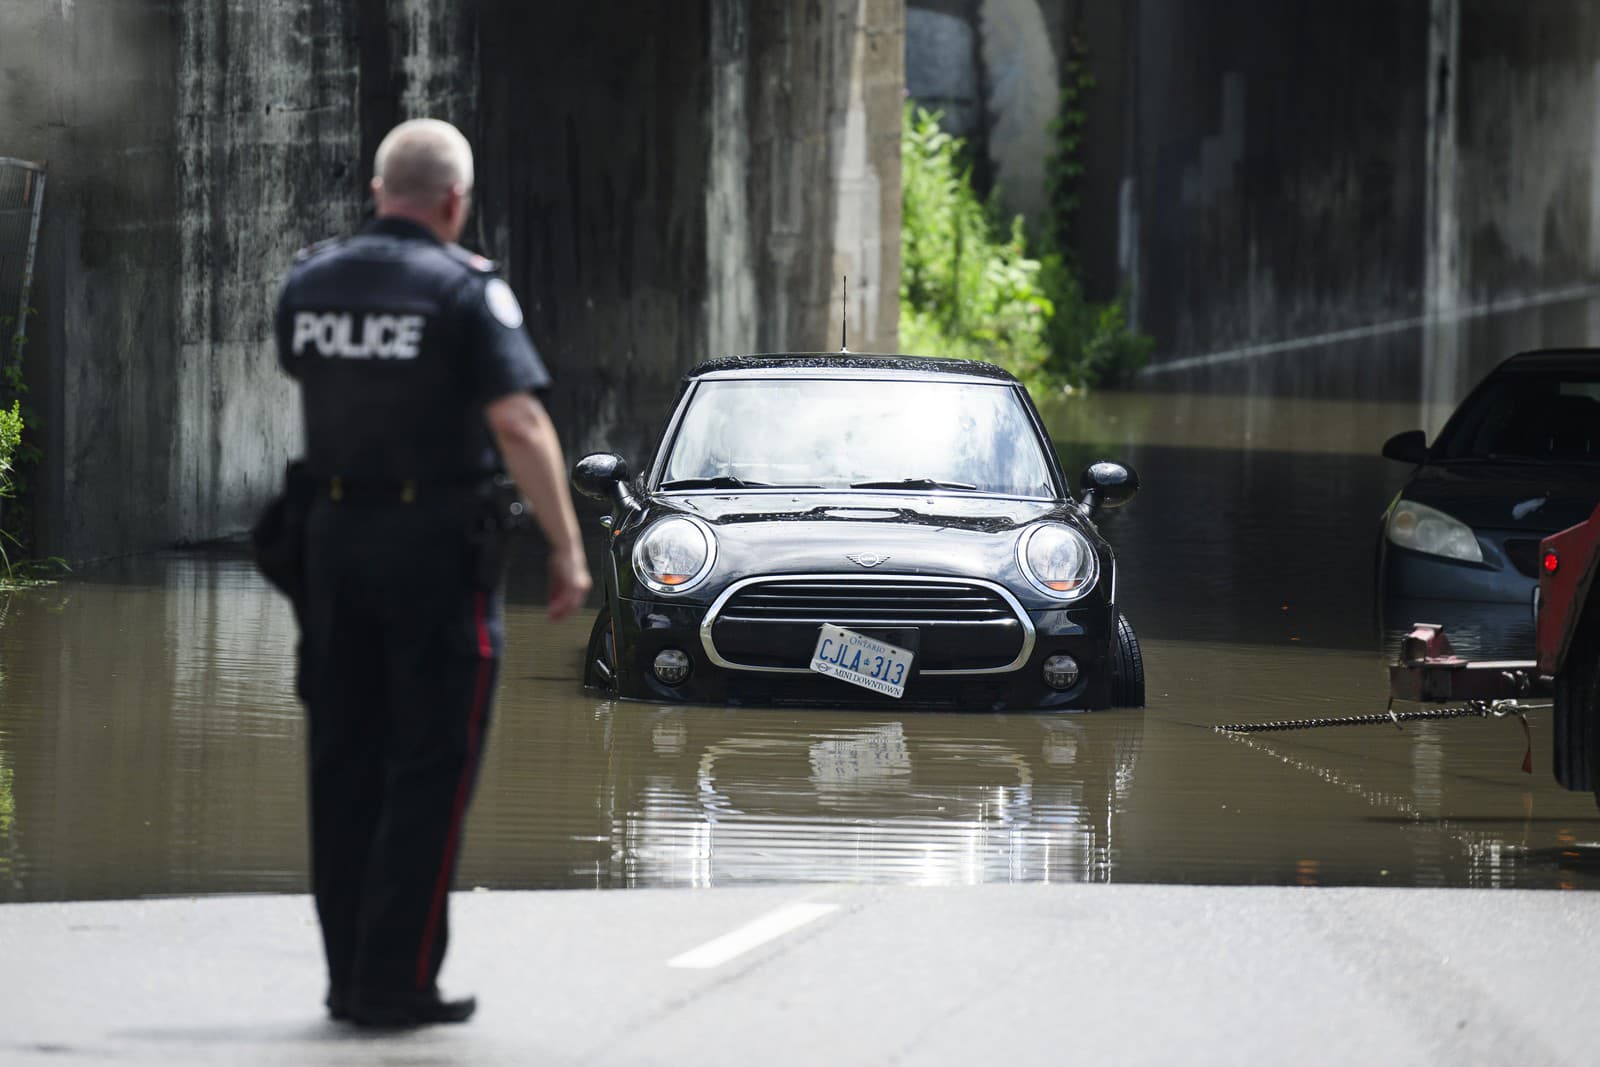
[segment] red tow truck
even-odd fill
[[[1586,521],[1543,539],[1540,551],[1540,582],[1536,613],[1536,660],[1469,661],[1453,655],[1441,627],[1418,623],[1403,641],[1399,662],[1391,668],[1391,695],[1394,699],[1423,702],[1480,702],[1513,701],[1544,693],[1553,696],[1554,728],[1554,774],[1559,784],[1572,791],[1593,791],[1600,804],[1600,586],[1595,582],[1600,563],[1600,509],[1598,505]]]

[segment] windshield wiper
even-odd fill
[[[851,488],[866,489],[946,489],[974,491],[978,488],[975,484],[938,480],[925,478],[909,478],[896,480],[868,481],[852,483]]]
[[[729,475],[707,477],[683,478],[664,482],[658,487],[662,490],[712,488],[730,488],[734,489],[763,488],[793,489],[798,488],[820,488],[816,485],[802,484],[782,484],[752,481]]]

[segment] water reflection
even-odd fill
[[[632,706],[617,705],[610,714],[631,721],[623,730],[649,734],[650,748],[623,745],[615,754],[617,811],[612,828],[611,882],[620,885],[706,885],[758,881],[884,882],[955,885],[997,881],[1103,881],[1109,877],[1117,811],[1137,759],[1143,714],[1135,711],[1071,720],[1030,717],[1014,722],[955,715],[927,715],[884,721],[850,713],[820,713],[794,719],[758,712],[711,714],[699,709],[656,710],[641,721]]]
[[[1217,722],[1378,711],[1387,683],[1372,627],[1371,556],[1377,516],[1400,473],[1376,458],[1378,442],[1415,422],[1414,407],[1116,394],[1049,412],[1060,452],[1074,463],[1107,455],[1137,464],[1146,487],[1131,505],[1101,520],[1123,563],[1119,599],[1145,638],[1149,710],[1075,715],[910,714],[648,706],[595,699],[576,685],[588,618],[548,625],[539,607],[538,559],[516,560],[507,625],[510,650],[461,871],[461,883],[499,888],[681,886],[820,881],[942,884],[1063,881],[1447,885],[1563,888],[1600,886],[1600,822],[1591,797],[1560,791],[1549,777],[1549,721],[1532,717],[1535,776],[1520,773],[1524,739],[1515,721],[1475,721],[1239,737],[1214,732]],[[290,689],[293,625],[285,606],[238,554],[169,554],[95,569],[62,586],[0,597],[0,901],[305,888],[303,721]]]

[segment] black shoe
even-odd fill
[[[412,994],[378,993],[348,995],[340,1005],[348,1020],[365,1027],[400,1028],[442,1023],[458,1023],[467,1021],[476,1010],[476,999],[471,996],[454,999],[444,999],[435,992]],[[330,1002],[330,1013],[335,1009]]]
[[[335,1021],[348,1021],[350,1017],[344,992],[330,988],[324,1002],[331,1019]]]

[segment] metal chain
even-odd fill
[[[1404,722],[1443,720],[1462,718],[1497,718],[1522,714],[1530,710],[1550,707],[1550,704],[1526,704],[1513,700],[1473,701],[1461,706],[1397,712],[1393,710],[1393,701],[1385,713],[1248,723],[1229,723],[1214,726],[1214,731],[1228,733],[1249,733],[1287,731],[1340,726],[1393,724],[1398,728]]]

